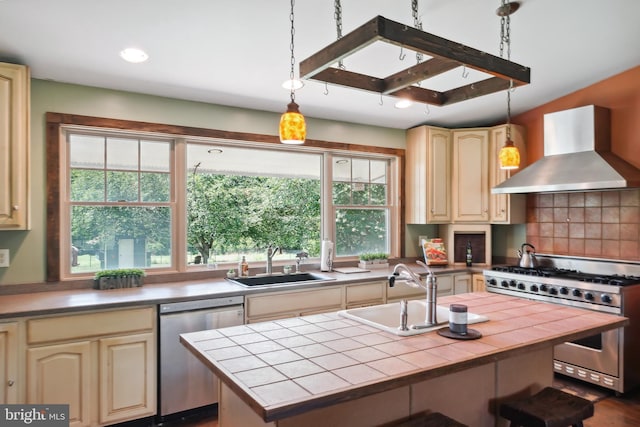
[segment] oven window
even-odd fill
[[[602,350],[603,346],[602,345],[602,334],[599,334],[591,336],[585,338],[573,341],[571,342],[581,346],[586,347],[597,350]]]

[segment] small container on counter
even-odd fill
[[[462,335],[466,335],[467,333],[468,316],[467,315],[468,310],[466,305],[460,304],[451,304],[449,308],[449,329],[454,333]]]

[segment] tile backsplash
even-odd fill
[[[528,194],[527,199],[527,241],[536,247],[538,253],[639,261],[640,257],[640,189],[608,191]]]

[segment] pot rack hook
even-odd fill
[[[329,83],[325,82],[325,89],[323,93],[326,97],[329,93],[328,84]]]
[[[399,60],[402,61],[405,59],[406,55],[406,53],[404,53],[404,50],[402,45],[400,48]]]
[[[383,96],[381,92],[379,102],[380,107],[381,105],[382,107],[384,103],[383,100]]]
[[[428,104],[425,104],[425,115],[429,116],[430,114],[430,109]]]
[[[463,65],[462,76],[465,80],[469,75],[469,72],[466,67],[466,64],[461,64]]]

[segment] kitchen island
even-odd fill
[[[223,427],[236,426],[324,426],[328,425],[365,426],[380,425],[425,412],[438,411],[471,426],[507,425],[496,414],[497,405],[506,398],[532,394],[551,384],[553,377],[553,345],[626,325],[627,320],[622,317],[501,295],[479,292],[442,297],[438,305],[466,304],[471,312],[488,316],[489,322],[470,325],[484,336],[476,340],[454,340],[431,332],[410,337],[399,337],[332,313],[285,319],[181,335],[181,342],[220,377],[219,425]]]

